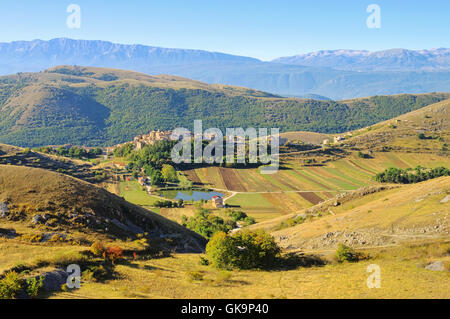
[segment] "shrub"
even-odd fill
[[[52,242],[63,242],[64,240],[63,236],[62,236],[58,234],[54,234],[50,239],[49,241]]]
[[[83,280],[87,282],[100,282],[113,278],[113,266],[109,265],[105,263],[105,264],[89,266],[84,272],[83,270],[82,276]]]
[[[13,271],[11,271],[6,274],[3,279],[0,280],[0,299],[12,299],[16,298],[17,295],[21,293],[24,287],[24,282],[23,280],[17,272]]]
[[[90,251],[93,255],[99,257],[104,255],[105,249],[103,245],[100,241],[97,241],[93,243],[90,248]]]
[[[104,257],[108,259],[114,264],[115,260],[117,260],[123,258],[123,250],[118,246],[113,246],[107,248],[104,254]]]
[[[271,235],[263,231],[246,231],[238,232],[231,236],[221,232],[214,235],[206,247],[206,254],[216,267],[221,268],[235,268],[242,269],[269,268],[274,266],[276,259],[280,252],[280,249]]]
[[[28,241],[32,243],[37,243],[42,241],[43,237],[41,234],[31,234],[27,235],[23,235],[21,238],[26,241]]]
[[[256,223],[253,217],[249,217],[245,212],[239,211],[233,211],[230,213],[230,217],[233,222],[243,222],[245,226],[248,226]]]
[[[29,297],[34,298],[38,297],[42,290],[43,290],[44,284],[44,277],[42,276],[38,278],[40,279],[39,280],[35,278],[28,279],[26,282],[27,284],[26,291]]]
[[[340,243],[336,252],[336,257],[338,261],[339,262],[343,263],[342,262],[346,261],[351,262],[356,262],[359,260],[359,256],[354,249],[341,243],[341,245]]]
[[[178,206],[176,205],[178,204],[169,200],[159,201],[159,200],[154,203],[155,208],[156,207],[163,208],[170,208]]]
[[[188,278],[189,281],[202,281],[204,277],[204,274],[198,271],[188,271],[186,274]]]
[[[232,229],[236,227],[236,222],[227,223],[221,217],[213,215],[211,212],[206,209],[201,209],[197,211],[194,217],[182,217],[182,225],[190,229],[207,238],[211,238],[215,233],[220,232],[227,232]]]
[[[161,173],[165,181],[168,182],[177,183],[178,181],[178,177],[176,171],[173,166],[168,164],[165,164],[162,166]]]
[[[365,159],[370,158],[372,157],[368,154],[362,153],[364,152],[359,151],[358,153],[358,157]]]
[[[201,265],[207,266],[209,265],[209,261],[208,259],[201,256],[200,257],[200,261],[199,261]]]

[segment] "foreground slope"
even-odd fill
[[[50,231],[65,231],[80,230],[84,232],[96,233],[119,238],[133,237],[140,233],[148,232],[151,238],[172,238],[172,246],[180,251],[194,251],[199,252],[203,250],[205,241],[202,237],[154,213],[127,202],[121,198],[89,183],[64,175],[36,168],[0,165],[0,201],[2,205],[2,218],[0,224],[15,222],[23,223],[31,227],[40,225]]]

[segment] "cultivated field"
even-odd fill
[[[390,167],[407,168],[414,168],[418,166],[429,167],[450,166],[450,158],[433,154],[426,154],[383,152],[371,154],[371,158],[361,158],[355,153],[343,159],[327,163],[322,166],[302,166],[294,162],[285,163],[284,167],[275,174],[271,175],[263,175],[256,169],[235,169],[216,167],[205,167],[187,171],[185,173],[191,181],[198,185],[218,189],[232,191],[236,194],[227,200],[228,205],[239,207],[260,222],[282,215],[291,213],[314,205],[320,202],[333,197],[342,192],[358,189],[362,187],[377,184],[373,179],[376,174]]]

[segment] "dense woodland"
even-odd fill
[[[31,75],[19,77],[5,77],[0,79],[0,142],[29,147],[69,144],[91,146],[110,146],[128,141],[137,135],[147,133],[154,129],[168,130],[183,126],[191,130],[195,119],[202,119],[204,128],[216,127],[224,130],[228,127],[255,127],[278,128],[282,131],[311,131],[327,133],[338,133],[363,127],[382,121],[445,99],[446,94],[380,96],[343,102],[313,100],[309,99],[269,98],[230,93],[226,89],[220,90],[158,87],[120,81],[114,82],[114,75],[101,76],[105,85],[79,85],[68,82],[61,81],[51,85],[36,83]],[[37,90],[46,98],[36,98],[31,106],[18,103],[11,106],[8,101],[29,93],[25,88],[36,84],[40,85]]]
[[[439,167],[432,169],[427,169],[419,166],[413,170],[413,169],[390,168],[376,175],[375,179],[379,182],[388,183],[408,184],[422,182],[427,180],[436,178],[444,176],[450,176],[450,170],[444,167]]]

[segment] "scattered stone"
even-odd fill
[[[433,271],[444,271],[444,265],[442,261],[437,261],[429,264],[425,267],[425,269]]]
[[[61,286],[67,282],[67,279],[69,275],[66,271],[62,270],[56,270],[42,275],[44,278],[43,282],[44,288],[47,292],[59,291],[61,290]]]
[[[447,195],[447,196],[439,202],[443,203],[446,203],[450,201],[450,195]]]
[[[0,218],[5,218],[9,215],[10,211],[8,207],[8,203],[4,202],[0,202]]]
[[[32,224],[37,225],[37,224],[41,224],[45,222],[45,220],[43,216],[38,214],[39,215],[35,215],[32,219]]]

